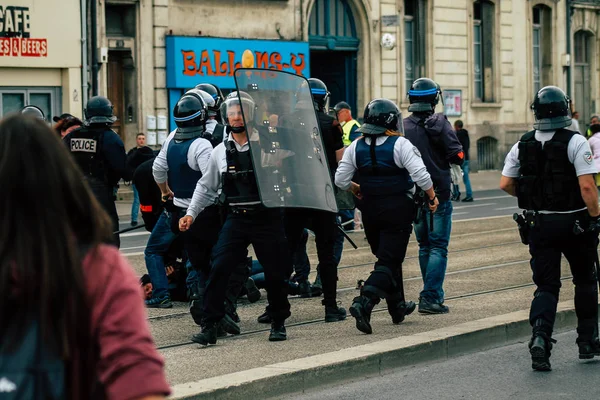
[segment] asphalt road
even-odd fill
[[[575,342],[576,333],[572,331],[554,336],[558,341],[553,350],[551,360],[553,372],[535,372],[530,367],[530,359],[526,342],[448,360],[443,362],[400,369],[384,376],[364,380],[334,387],[324,390],[311,391],[293,398],[294,400],[363,399],[409,399],[413,400],[428,399],[444,400],[467,399],[492,399],[496,400],[511,399],[545,400],[564,399],[600,399],[600,387],[597,383],[600,370],[600,358],[580,362]]]
[[[453,220],[463,220],[467,219],[511,215],[519,210],[517,206],[516,198],[510,196],[500,190],[474,191],[474,197],[475,201],[471,203],[457,202],[453,202],[454,209],[453,214]],[[143,228],[136,230],[122,234],[121,237],[121,251],[126,255],[142,255],[150,233]],[[130,228],[130,224],[128,216],[121,216],[120,229]],[[140,215],[140,223],[142,222]]]

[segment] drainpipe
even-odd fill
[[[82,85],[82,108],[86,107],[88,96],[88,91],[89,87],[88,82],[88,61],[87,22],[87,0],[80,0],[81,12],[81,40],[82,62],[82,69],[81,73]]]
[[[567,88],[566,92],[569,97],[573,98],[571,91],[571,76],[572,70],[571,66],[574,62],[574,59],[571,54],[571,9],[570,0],[565,0],[566,8],[566,52],[570,58],[570,65],[566,67],[567,77]]]
[[[91,52],[92,74],[91,78],[92,82],[92,96],[98,96],[98,55],[97,26],[97,0],[91,0],[91,6],[90,10],[91,18]]]

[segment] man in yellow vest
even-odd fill
[[[335,105],[334,109],[337,115],[337,119],[342,127],[343,133],[343,142],[346,147],[350,145],[352,141],[361,136],[360,133],[355,133],[355,131],[361,126],[357,121],[353,119],[350,107],[347,102],[340,102]]]

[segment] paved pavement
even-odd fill
[[[352,400],[367,399],[394,400],[399,398],[416,400],[423,399],[451,400],[464,399],[529,399],[533,400],[588,399],[600,398],[600,386],[596,383],[600,372],[600,358],[588,361],[579,361],[575,339],[577,334],[573,331],[554,336],[559,341],[554,347],[551,359],[553,371],[544,373],[531,371],[529,354],[525,342],[459,357],[442,362],[403,368],[383,376],[308,392],[302,395],[286,398],[296,400],[320,400],[339,399]]]

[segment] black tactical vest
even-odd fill
[[[238,152],[233,141],[227,140],[225,143],[227,166],[227,171],[223,173],[223,192],[225,195],[225,202],[230,205],[234,205],[242,203],[247,203],[260,201],[260,198],[252,163],[250,150],[243,152]]]
[[[520,176],[517,180],[517,190],[518,206],[523,209],[538,211],[542,210],[553,211],[570,211],[585,208],[585,204],[581,196],[578,179],[574,165],[568,160],[568,144],[575,132],[563,129],[558,129],[552,139],[546,142],[542,149],[542,142],[535,140],[535,131],[528,132],[521,139],[518,145],[520,168]]]
[[[109,180],[107,174],[106,162],[103,152],[103,146],[105,127],[89,128],[91,127],[83,127],[72,132],[69,139],[68,147],[76,162],[86,178],[98,182],[109,184]]]

